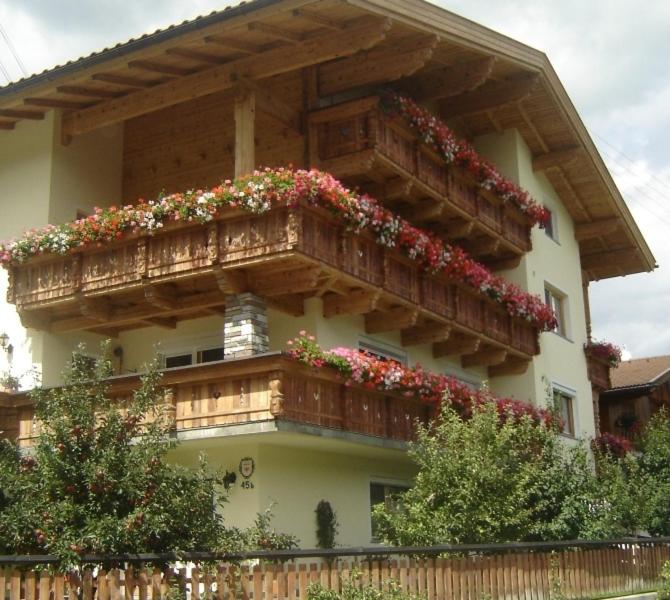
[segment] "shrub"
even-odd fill
[[[5,440],[0,457],[0,551],[6,553],[52,553],[67,563],[75,563],[84,553],[154,552],[207,549],[215,545],[224,533],[218,505],[225,500],[222,475],[208,471],[203,458],[198,469],[191,470],[166,462],[166,454],[174,445],[169,436],[170,424],[163,411],[163,397],[157,386],[161,377],[154,364],[143,377],[139,387],[122,411],[110,401],[105,377],[110,370],[107,359],[99,359],[94,368],[75,354],[61,388],[39,389],[31,394],[41,429],[33,451],[24,454]]]
[[[527,417],[516,419],[503,419],[491,402],[475,409],[470,419],[464,420],[454,411],[444,406],[437,421],[430,426],[418,426],[417,441],[410,447],[410,455],[419,468],[414,485],[389,506],[379,504],[373,511],[383,540],[394,545],[431,545],[441,543],[479,543],[612,537],[635,532],[641,522],[644,502],[639,487],[627,483],[638,474],[633,459],[615,459],[610,456],[599,456],[597,474],[584,444],[567,448],[556,430],[538,423]]]

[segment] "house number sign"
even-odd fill
[[[250,480],[250,479],[254,472],[255,468],[255,464],[253,458],[249,457],[246,457],[241,459],[239,466],[239,471],[243,478],[241,485],[242,489],[254,489],[254,484]]]

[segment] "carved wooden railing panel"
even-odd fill
[[[611,388],[611,368],[607,360],[596,357],[586,353],[587,363],[587,373],[592,386],[597,389],[603,391]]]
[[[470,288],[456,284],[442,276],[424,273],[419,265],[394,249],[385,248],[369,235],[352,233],[325,210],[307,206],[276,208],[260,216],[232,211],[205,225],[173,222],[151,236],[130,236],[129,240],[112,243],[105,249],[85,248],[67,257],[42,256],[12,268],[13,296],[22,316],[41,312],[50,316],[55,331],[95,328],[114,322],[117,312],[122,323],[132,323],[132,310],[138,310],[137,321],[173,314],[186,319],[177,309],[180,296],[178,286],[184,274],[191,281],[201,278],[203,292],[189,297],[196,311],[203,296],[210,302],[224,304],[226,292],[215,287],[215,269],[244,269],[245,284],[262,293],[264,280],[274,267],[296,273],[307,268],[318,271],[313,282],[306,276],[299,291],[306,297],[319,292],[318,276],[326,279],[346,297],[350,289],[362,289],[379,295],[378,310],[389,309],[400,304],[416,312],[422,321],[437,321],[442,325],[455,323],[466,333],[483,336],[483,342],[508,346],[528,357],[537,353],[537,331],[530,323],[510,317],[503,307]],[[292,293],[289,277],[285,285],[265,287],[268,295]],[[174,287],[161,291],[160,285],[171,282]],[[144,289],[144,294],[136,294],[139,287]],[[256,277],[254,269],[262,269]]]
[[[430,408],[398,393],[380,393],[355,385],[347,385],[330,370],[309,368],[283,355],[275,354],[166,370],[161,383],[166,401],[166,411],[171,414],[175,430],[180,431],[210,427],[220,427],[276,420],[284,420],[387,438],[410,440],[413,435],[415,418],[426,422],[430,414]],[[5,394],[0,399],[0,423],[4,438],[17,438],[22,447],[32,445],[41,425],[34,418],[34,407],[25,393]],[[134,389],[140,384],[138,375],[110,379],[110,397],[122,411]]]
[[[314,142],[313,162],[343,178],[364,176],[368,170],[370,178],[375,182],[390,168],[397,167],[397,172],[386,175],[404,178],[410,183],[415,180],[422,185],[415,193],[407,192],[409,198],[429,195],[444,203],[446,218],[474,218],[478,235],[487,234],[499,237],[505,244],[503,251],[519,255],[531,250],[530,236],[531,222],[519,209],[510,205],[503,207],[501,199],[489,192],[480,188],[466,171],[454,165],[447,166],[442,158],[417,135],[403,120],[387,116],[380,107],[376,96],[312,112],[310,116],[311,137]],[[379,165],[373,160],[376,155],[384,163]],[[411,209],[407,210],[411,221]]]

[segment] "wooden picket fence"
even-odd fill
[[[8,561],[9,557],[0,558],[0,600],[208,600],[302,600],[308,597],[308,587],[318,584],[329,589],[341,591],[346,582],[387,592],[393,586],[427,600],[552,600],[558,597],[581,599],[622,595],[654,589],[659,584],[659,573],[664,562],[670,559],[670,541],[647,543],[619,543],[601,547],[590,545],[583,547],[562,545],[553,550],[546,545],[514,544],[504,553],[502,545],[496,545],[496,553],[469,549],[450,557],[396,558],[388,550],[366,549],[389,556],[363,556],[363,548],[347,554],[346,549],[328,554],[326,559],[310,559],[307,551],[296,553],[296,560],[284,561],[286,554],[255,553],[264,557],[231,562],[172,563],[169,567],[159,568],[138,564],[123,563],[125,568],[86,568],[79,572],[57,573],[33,556],[27,561]],[[421,554],[437,553],[436,548],[424,549]]]

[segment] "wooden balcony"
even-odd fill
[[[231,210],[207,225],[173,222],[152,235],[132,235],[101,247],[85,247],[67,256],[45,255],[10,268],[9,301],[16,304],[24,325],[57,333],[84,329],[113,337],[124,330],[147,326],[175,327],[178,320],[223,313],[226,294],[251,291],[265,298],[270,306],[293,315],[302,315],[304,298],[318,296],[323,298],[323,313],[326,318],[345,314],[364,315],[368,333],[401,330],[404,345],[434,343],[435,355],[462,356],[464,366],[487,365],[490,375],[523,372],[532,356],[538,352],[538,330],[524,320],[510,317],[503,307],[471,289],[439,276],[425,274],[416,263],[393,250],[383,248],[373,238],[348,232],[341,223],[324,210],[306,206],[276,208],[260,216]]]
[[[593,388],[599,391],[604,391],[611,388],[611,381],[610,372],[611,368],[607,360],[586,353],[588,377]]]
[[[456,166],[447,167],[442,159],[401,119],[388,117],[379,106],[379,98],[372,97],[312,112],[309,117],[311,162],[350,184],[359,186],[391,206],[412,222],[431,229],[464,247],[473,255],[493,268],[510,268],[517,265],[522,256],[531,249],[530,234],[532,223],[520,210],[511,204],[503,205],[499,197],[480,188],[468,173]]]
[[[168,412],[173,418],[176,431],[275,421],[288,421],[398,440],[410,440],[413,435],[415,418],[427,422],[431,408],[398,393],[381,393],[354,385],[347,385],[330,369],[313,369],[277,352],[244,359],[230,360],[165,370],[161,383]],[[33,404],[25,393],[0,394],[0,432],[0,436],[17,440],[21,446],[30,446],[39,431],[39,424],[34,418]],[[139,375],[110,377],[110,397],[122,406],[139,384]]]

